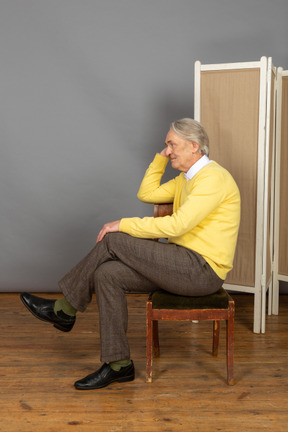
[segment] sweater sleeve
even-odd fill
[[[181,236],[190,231],[209,215],[220,204],[223,199],[223,179],[218,176],[202,176],[201,181],[196,181],[186,200],[172,215],[158,218],[149,217],[139,218],[125,218],[120,221],[120,231],[125,232],[133,236],[141,238],[171,238]]]
[[[145,174],[141,184],[137,195],[138,199],[146,203],[172,203],[175,195],[175,179],[173,179],[161,185],[160,186],[161,179],[165,171],[165,169],[168,163],[169,159],[159,154],[156,154],[155,158],[149,166]]]

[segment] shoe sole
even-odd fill
[[[22,295],[20,295],[21,300],[24,305],[29,311],[32,315],[41,321],[46,322],[53,325],[56,329],[60,330],[63,332],[68,332],[73,328],[67,329],[66,328],[61,326],[60,324],[56,324],[48,320],[44,319],[40,317],[36,314],[34,312],[25,301],[22,297]]]
[[[69,332],[73,329],[72,328],[66,329],[68,328],[65,328],[60,325],[51,323],[55,328],[62,331],[63,332]],[[49,322],[51,321],[47,321],[45,322]]]

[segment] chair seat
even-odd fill
[[[151,297],[153,309],[167,309],[178,310],[201,309],[227,309],[229,304],[229,296],[223,287],[218,290],[218,291],[210,295],[193,297],[191,296],[184,296],[173,294],[163,290],[159,290],[154,292]]]

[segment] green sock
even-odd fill
[[[117,371],[117,372],[120,371],[121,367],[126,367],[130,365],[131,364],[131,360],[130,359],[128,360],[123,360],[112,362],[109,363],[110,366],[112,370]]]
[[[54,312],[56,315],[58,311],[62,310],[66,315],[71,316],[75,316],[77,311],[66,299],[64,296],[63,298],[56,300],[54,306]]]

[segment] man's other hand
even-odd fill
[[[100,242],[107,233],[112,232],[119,232],[120,219],[116,221],[110,222],[105,224],[100,231],[98,235],[96,243]]]

